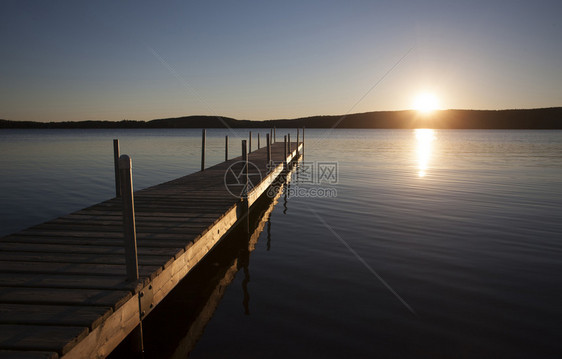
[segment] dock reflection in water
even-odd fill
[[[224,295],[227,288],[241,269],[244,276],[242,283],[243,296],[242,309],[246,315],[250,315],[250,293],[248,287],[250,280],[250,255],[267,223],[267,249],[271,249],[271,223],[268,218],[283,192],[284,187],[290,180],[292,174],[288,172],[284,183],[279,182],[274,184],[280,189],[273,199],[264,196],[258,200],[252,208],[250,215],[250,234],[245,233],[243,225],[237,225],[230,234],[219,243],[217,247],[182,280],[170,294],[143,322],[145,349],[145,358],[186,358],[193,349],[204,331],[205,327],[210,320]],[[128,356],[128,344],[125,340],[112,354],[109,358],[119,358]]]

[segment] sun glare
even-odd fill
[[[422,93],[418,94],[414,100],[414,109],[422,113],[427,114],[431,112],[439,109],[439,100],[434,94],[430,93]]]

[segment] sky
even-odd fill
[[[442,109],[496,109],[562,106],[562,1],[453,1],[329,1],[49,1],[3,0],[0,15],[0,118],[11,120],[55,121],[102,120],[144,120],[192,115],[220,115],[239,119],[260,120],[387,110],[410,109],[419,93],[433,93]]]

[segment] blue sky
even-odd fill
[[[443,108],[497,109],[562,106],[562,3],[558,1],[300,1],[267,2],[263,1],[9,1],[3,0],[0,18],[0,118],[15,120],[55,121],[70,120],[140,120],[198,114],[217,115],[256,120],[411,108],[417,93],[434,92]]]

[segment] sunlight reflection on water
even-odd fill
[[[415,135],[417,144],[416,149],[418,169],[418,175],[420,178],[426,176],[427,171],[429,164],[430,159],[432,152],[432,143],[435,139],[434,129],[415,129]]]

